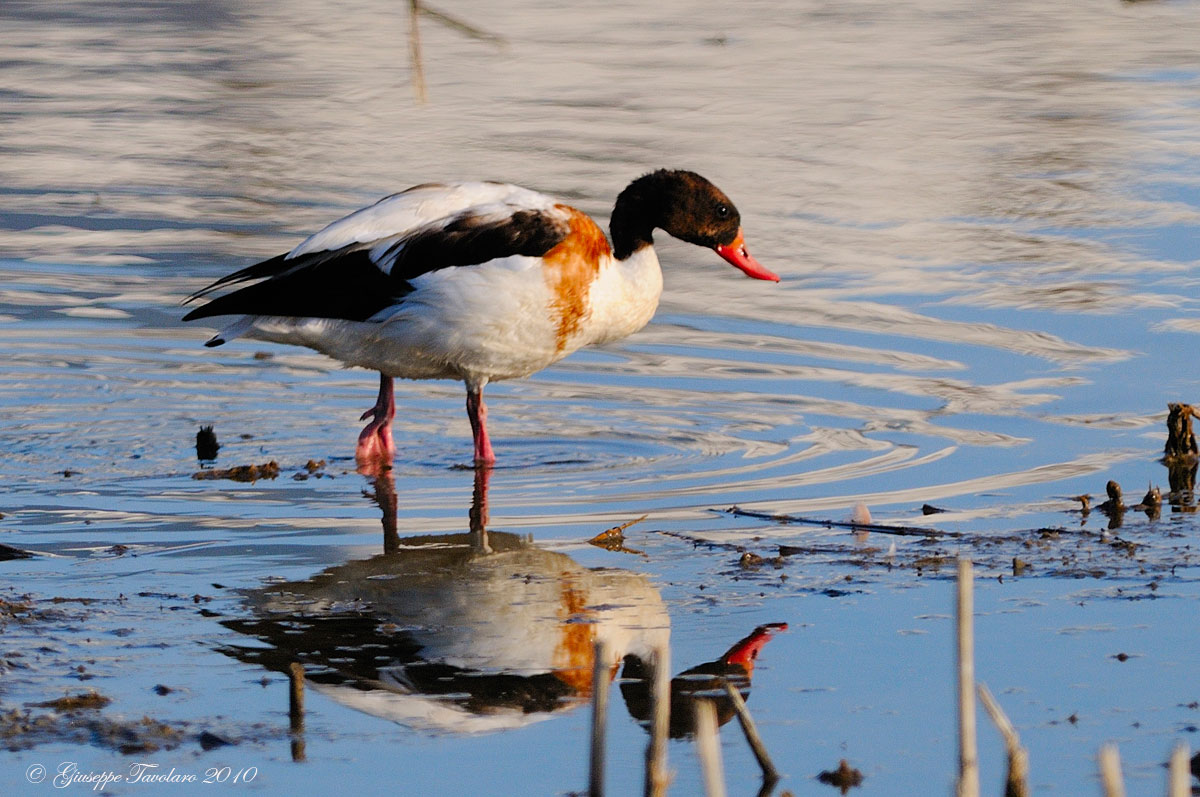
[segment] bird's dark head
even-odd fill
[[[703,176],[691,171],[663,169],[643,176],[632,182],[619,196],[613,214],[611,227],[617,256],[622,257],[651,242],[650,233],[656,227],[683,241],[714,250],[724,259],[750,276],[758,279],[779,281],[779,277],[762,266],[746,251],[739,212],[728,196]]]

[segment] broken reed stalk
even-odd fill
[[[977,688],[979,696],[990,717],[1003,737],[1007,751],[1008,769],[1005,790],[1005,797],[1028,797],[1028,754],[1021,744],[1016,730],[985,684],[979,683]]]
[[[779,780],[779,775],[759,734],[745,702],[740,693],[729,680],[724,680],[724,687],[733,705],[740,724],[751,748],[763,772],[764,781],[773,783]]]
[[[1190,787],[1190,765],[1189,758],[1190,750],[1188,745],[1180,742],[1174,749],[1170,758],[1168,782],[1168,797],[1188,797],[1192,793]]]
[[[608,681],[607,646],[603,640],[597,639],[594,644],[594,660],[592,684],[593,713],[592,717],[589,780],[589,797],[604,797],[604,775],[606,751],[606,731],[608,696]]]
[[[669,730],[670,696],[670,657],[669,648],[665,643],[658,646],[652,655],[651,710],[651,720],[650,735],[646,753],[646,770],[644,788],[645,797],[665,797],[670,780],[667,770],[667,746]]]
[[[710,699],[700,698],[693,701],[693,708],[695,715],[695,740],[704,778],[706,797],[726,797],[725,785],[719,743],[717,716],[715,705]]]
[[[421,11],[420,0],[410,0],[410,49],[412,64],[412,81],[415,94],[418,103],[424,105],[427,101],[427,93],[423,67],[418,20]]]
[[[292,662],[289,666],[289,713],[291,740],[291,753],[293,762],[304,762],[306,758],[306,748],[304,736],[304,687],[305,673],[303,665],[299,662]]]
[[[1098,763],[1105,797],[1125,797],[1125,791],[1121,771],[1119,755],[1116,745],[1110,743],[1101,747],[1098,756]]]
[[[971,560],[961,556],[958,560],[957,581],[957,648],[959,743],[959,773],[956,792],[959,797],[980,797],[977,748],[973,648],[973,572]]]

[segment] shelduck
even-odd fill
[[[188,312],[185,321],[215,316],[238,316],[205,344],[212,347],[240,337],[307,346],[346,364],[380,372],[378,400],[361,418],[371,419],[358,438],[356,456],[360,463],[392,460],[393,378],[463,380],[477,466],[490,467],[496,459],[487,432],[483,389],[489,382],[529,376],[584,346],[622,339],[645,326],[654,314],[662,291],[662,276],[651,233],[658,228],[683,241],[709,248],[753,279],[779,281],[779,277],[759,264],[746,250],[738,211],[728,197],[704,177],[686,170],[659,170],[634,180],[619,194],[610,220],[611,244],[599,226],[585,214],[544,194],[509,184],[493,182],[429,183],[409,188],[330,224],[288,252],[230,274],[189,297],[190,302],[226,287],[250,283]]]

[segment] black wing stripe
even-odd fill
[[[382,267],[387,268],[393,277],[407,280],[444,267],[475,265],[499,258],[517,255],[536,257],[543,255],[563,240],[569,233],[569,223],[536,210],[519,210],[500,220],[485,215],[463,214],[438,227],[421,230],[396,242],[377,258]]]
[[[191,294],[184,300],[185,304],[189,303],[205,296],[227,285],[274,275],[287,268],[283,263],[285,255],[279,255],[228,275]]]
[[[286,254],[279,255],[228,275],[194,293],[184,300],[185,304],[208,295],[222,287],[258,279],[284,277],[301,270],[314,268],[327,262],[339,259],[360,250],[365,251],[370,249],[374,243],[356,243],[334,250],[328,250],[304,254],[295,258],[288,258]]]
[[[538,257],[549,251],[570,233],[567,220],[536,210],[519,210],[499,220],[494,216],[465,213],[441,225],[420,230],[400,239],[372,257],[370,253],[389,239],[354,243],[340,249],[308,253],[289,259],[283,254],[230,274],[191,296],[189,302],[223,287],[257,279],[263,280],[217,298],[185,315],[184,321],[222,315],[255,315],[341,319],[363,321],[400,301],[414,289],[410,281],[426,273],[450,267],[478,265],[498,258],[520,255]]]
[[[184,317],[185,321],[220,315],[253,315],[342,319],[362,321],[394,303],[412,288],[405,282],[397,282],[381,272],[368,256],[368,250],[360,249],[324,263],[326,267],[305,268],[292,271],[240,289],[220,297],[190,312]]]

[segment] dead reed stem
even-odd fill
[[[1116,745],[1110,743],[1101,747],[1098,756],[1099,769],[1105,797],[1125,797],[1125,791],[1121,771],[1119,755]]]
[[[306,745],[304,737],[305,724],[304,719],[304,691],[305,673],[303,665],[299,662],[292,662],[289,666],[289,713],[291,740],[291,753],[293,762],[302,762],[306,760]]]
[[[740,724],[751,748],[763,772],[764,781],[774,782],[778,780],[779,776],[746,705],[740,693],[729,681],[725,679],[724,687],[733,705]]]
[[[961,556],[958,560],[957,583],[957,645],[959,748],[959,774],[956,792],[959,797],[979,797],[979,782],[976,729],[975,694],[973,650],[973,572],[971,560]]]
[[[603,640],[597,639],[594,644],[594,660],[592,686],[593,713],[592,718],[589,778],[589,797],[603,797],[605,790],[604,775],[606,751],[606,730],[608,699],[608,678],[609,672],[607,646]]]
[[[695,715],[695,740],[704,778],[706,797],[726,797],[726,793],[720,752],[716,709],[711,700],[705,699],[696,699],[693,703]]]
[[[662,797],[666,794],[670,779],[667,769],[667,746],[669,731],[670,693],[670,656],[669,647],[664,644],[658,647],[652,655],[651,712],[650,738],[646,753],[646,774],[644,788],[645,797]]]
[[[1004,739],[1007,753],[1008,769],[1005,790],[1005,797],[1028,797],[1028,754],[1021,744],[1016,730],[985,684],[978,683],[978,694],[987,712]]]
[[[427,93],[424,75],[419,30],[420,0],[410,0],[410,49],[412,64],[412,82],[418,103],[424,105],[427,101]]]
[[[1169,766],[1168,791],[1168,797],[1187,797],[1191,796],[1190,781],[1190,750],[1188,745],[1180,742],[1174,749],[1171,756]]]

